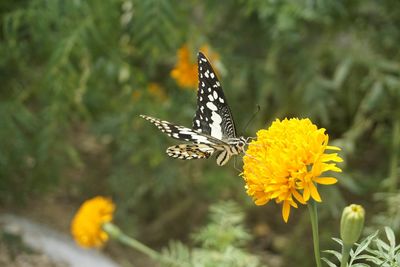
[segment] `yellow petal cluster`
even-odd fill
[[[275,120],[267,130],[263,129],[257,132],[257,139],[252,141],[249,146],[244,157],[244,166],[243,177],[246,183],[247,194],[253,197],[256,205],[263,205],[272,200],[282,205],[282,215],[285,222],[287,222],[289,217],[291,207],[298,208],[297,203],[306,204],[311,198],[318,202],[322,200],[317,189],[317,184],[331,185],[337,182],[337,178],[321,176],[324,172],[328,171],[341,172],[341,169],[337,167],[335,162],[341,162],[342,160],[337,153],[326,154],[326,150],[340,150],[340,148],[333,146],[328,146],[328,136],[323,128],[319,129],[308,119],[303,119],[291,118],[293,119]]]
[[[171,72],[171,77],[173,77],[181,88],[193,88],[193,89],[197,88],[198,82],[198,76],[197,63],[195,59],[190,56],[191,54],[190,50],[187,44],[185,44],[178,50],[177,55],[178,59],[176,64],[174,68]],[[217,60],[219,56],[215,53],[211,53],[207,45],[203,45],[200,49],[211,61]]]
[[[71,226],[71,233],[76,242],[81,246],[86,248],[95,247],[97,248],[102,246],[109,238],[107,233],[103,231],[102,226],[104,224],[112,221],[115,208],[114,203],[109,199],[101,196],[97,196],[84,202],[79,209],[75,215],[72,221]]]

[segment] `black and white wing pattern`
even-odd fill
[[[192,159],[209,158],[215,151],[215,149],[208,145],[202,144],[179,144],[179,145],[168,147],[166,153],[171,157],[181,159]]]
[[[237,138],[233,118],[220,84],[214,71],[211,65],[205,56],[199,51],[198,58],[199,86],[198,91],[197,110],[193,121],[193,125],[192,129],[171,123],[167,121],[144,115],[139,115],[143,118],[151,122],[164,133],[173,138],[190,143],[186,144],[181,144],[169,147],[166,152],[170,156],[174,158],[185,159],[193,159],[208,158],[217,151],[216,161],[219,166],[226,164],[232,155],[237,155],[244,151],[244,147],[247,142],[245,138],[241,137]]]
[[[216,74],[208,60],[200,51],[198,54],[198,75],[199,81],[197,97],[197,109],[193,121],[193,129],[199,132],[210,135],[218,139],[223,140],[236,137],[236,130],[232,114],[219,81]]]
[[[186,127],[173,124],[167,121],[158,119],[153,117],[144,115],[139,116],[149,121],[155,125],[159,129],[166,134],[171,137],[179,140],[188,142],[192,142],[192,144],[181,144],[167,148],[166,153],[170,156],[174,158],[183,159],[193,159],[208,158],[216,151],[215,147],[220,146],[229,145],[222,141],[215,138],[198,132]]]
[[[152,123],[160,130],[169,136],[176,139],[183,141],[190,142],[198,144],[214,145],[221,144],[226,144],[222,141],[206,134],[201,133],[189,128],[182,126],[176,125],[167,121],[158,119],[153,117],[144,115],[140,115],[140,117],[144,118]]]

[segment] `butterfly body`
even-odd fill
[[[219,166],[226,164],[233,155],[237,155],[244,151],[244,148],[247,143],[247,138],[241,137],[236,137],[236,131],[233,117],[217,77],[206,57],[199,51],[198,58],[199,85],[197,99],[197,110],[193,119],[192,129],[171,123],[167,121],[144,115],[139,115],[143,118],[151,122],[170,137],[183,141],[191,142],[187,144],[181,144],[169,147],[166,152],[170,156],[174,158],[185,159],[191,159],[208,158],[216,153],[216,161]]]

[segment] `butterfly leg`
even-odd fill
[[[237,157],[235,157],[234,160],[234,169],[239,172],[241,173],[243,171],[241,170],[238,168],[237,167]]]

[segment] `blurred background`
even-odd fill
[[[280,206],[273,203],[258,208],[246,194],[243,180],[239,175],[242,163],[240,156],[219,168],[213,160],[180,161],[169,158],[164,152],[167,147],[176,143],[137,115],[146,114],[189,126],[196,109],[197,72],[196,55],[199,49],[206,53],[217,72],[236,121],[238,132],[248,136],[255,136],[257,130],[268,127],[275,118],[296,117],[309,118],[319,127],[327,128],[331,144],[342,147],[340,154],[344,161],[337,186],[321,187],[323,202],[319,207],[322,249],[330,249],[336,246],[330,237],[338,237],[340,213],[344,206],[353,202],[364,205],[367,214],[366,229],[380,229],[387,224],[398,232],[400,225],[400,197],[398,193],[400,136],[400,2],[396,0],[374,1],[280,0],[185,1],[165,0],[86,0],[1,0],[0,5],[0,214],[13,214],[69,235],[70,219],[83,201],[97,195],[110,196],[117,206],[115,222],[128,233],[154,249],[165,247],[172,240],[178,240],[189,247],[204,246],[197,232],[210,222],[210,206],[226,207],[222,212],[242,213],[240,231],[246,234],[245,242],[231,244],[256,257],[267,266],[313,266],[311,231],[306,206],[293,210],[287,225],[282,220]],[[5,266],[18,266],[18,256],[36,254],[17,242],[3,227],[0,232],[0,262]],[[145,258],[111,241],[102,251],[123,266],[156,266]],[[261,109],[246,129],[246,125],[257,110],[257,104]],[[39,266],[54,266],[43,262]]]

